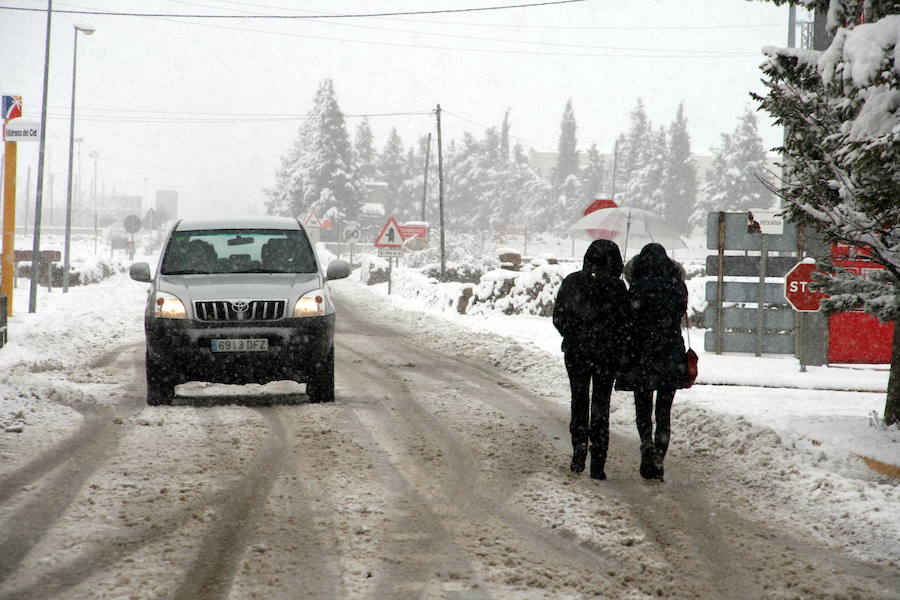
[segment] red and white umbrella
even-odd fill
[[[611,200],[597,199],[585,210],[585,214],[568,228],[575,238],[591,240],[604,239],[614,241],[624,249],[630,247],[642,247],[648,243],[655,242],[660,244],[670,251],[687,247],[684,241],[666,222],[664,218],[645,210],[618,206]]]

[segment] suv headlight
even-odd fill
[[[177,296],[164,292],[158,291],[155,294],[154,307],[154,316],[158,318],[183,319],[187,318],[185,307],[183,303]]]
[[[320,316],[325,315],[324,298],[324,293],[322,289],[318,289],[308,292],[298,299],[293,310],[293,318],[301,317]]]

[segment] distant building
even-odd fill
[[[157,216],[164,220],[174,220],[178,218],[178,192],[174,190],[157,190],[155,193],[155,199],[154,210]]]

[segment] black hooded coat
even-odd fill
[[[616,381],[616,390],[674,390],[683,387],[685,376],[685,347],[681,332],[681,319],[687,309],[687,289],[677,265],[667,256],[664,248],[656,243],[648,244],[634,260],[631,286],[628,291],[630,310],[626,350],[623,368]]]
[[[624,328],[627,320],[628,302],[625,284],[620,278],[623,266],[618,247],[608,240],[595,240],[585,253],[582,269],[568,275],[559,287],[553,314],[553,324],[563,337],[562,349],[566,355],[567,363],[580,363],[596,371],[612,374],[616,372],[624,346]]]

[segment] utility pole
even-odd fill
[[[440,237],[441,277],[443,278],[445,274],[446,263],[445,258],[445,239],[444,216],[443,191],[442,149],[441,114],[441,107],[437,103],[436,112],[437,134],[438,166],[439,192],[439,215]]]
[[[421,214],[421,221],[426,222],[426,206],[427,196],[428,180],[429,164],[430,154],[431,134],[429,131],[427,138],[425,156],[425,166],[423,180],[423,192]]]
[[[46,26],[41,117],[41,130],[39,136],[39,150],[34,228],[32,254],[32,277],[30,282],[29,313],[36,313],[37,291],[37,270],[39,265],[41,212],[42,201],[47,117],[47,105],[50,53],[52,0],[48,0]]]

